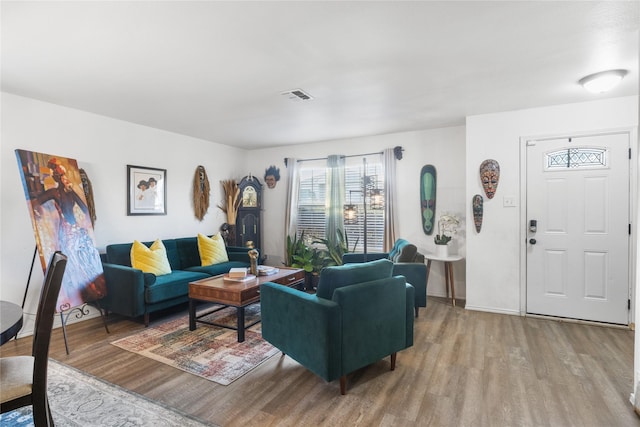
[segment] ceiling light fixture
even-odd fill
[[[589,75],[579,80],[579,83],[588,91],[594,93],[603,93],[608,91],[615,87],[624,77],[627,73],[627,70],[619,69],[614,70],[608,70]]]

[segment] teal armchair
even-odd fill
[[[404,239],[397,239],[391,251],[389,252],[370,253],[366,254],[360,253],[347,253],[343,255],[343,263],[360,263],[383,259],[391,260],[394,264],[392,274],[404,276],[409,284],[413,285],[415,292],[415,299],[414,303],[415,313],[415,317],[418,317],[419,307],[427,307],[427,270],[424,260],[424,256],[417,251],[417,247]]]
[[[260,289],[261,299],[262,334],[263,338],[308,369],[328,382],[339,379],[341,394],[345,394],[347,374],[391,355],[391,370],[395,369],[396,353],[413,345],[413,312],[414,288],[401,276],[392,277],[393,262],[386,260],[379,260],[374,262],[325,268],[321,271],[316,296],[295,289],[269,282],[263,284]]]

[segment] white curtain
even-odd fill
[[[396,181],[396,160],[393,147],[384,150],[383,155],[385,183],[384,183],[385,205],[385,214],[384,239],[383,244],[385,252],[389,252],[392,248],[395,242],[396,238],[397,210]]]
[[[287,236],[292,236],[297,233],[298,194],[299,182],[299,162],[294,158],[286,158],[285,160],[287,167],[287,203],[285,213],[285,234],[284,238],[285,246],[285,260],[286,258],[286,246]]]
[[[330,155],[327,159],[326,205],[327,209],[326,216],[325,236],[329,241],[333,241],[337,235],[338,230],[344,231],[343,206],[345,202],[345,158],[341,155]]]

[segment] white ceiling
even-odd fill
[[[418,2],[383,1],[247,2],[172,1],[58,2],[2,1],[1,78],[4,91],[228,145],[256,148],[465,124],[464,116],[638,94],[640,3],[636,1],[574,2]],[[631,71],[620,86],[606,95],[587,94],[576,82],[585,75],[614,67]],[[279,93],[300,87],[316,98],[311,101],[292,102]]]

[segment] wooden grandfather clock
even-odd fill
[[[256,177],[250,175],[245,177],[239,182],[240,196],[240,204],[238,210],[236,221],[236,245],[246,247],[250,246],[255,248],[262,249],[261,244],[261,215],[262,193],[262,185]]]

